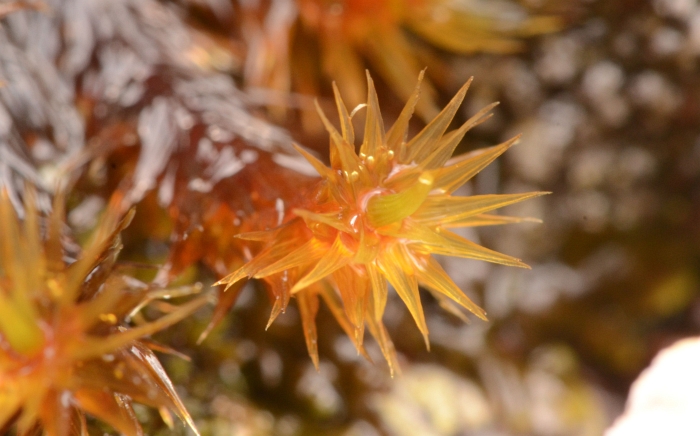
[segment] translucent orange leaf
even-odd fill
[[[395,244],[394,246],[384,251],[383,255],[379,259],[379,265],[384,275],[408,308],[424,338],[426,344],[426,348],[429,349],[428,334],[428,330],[419,296],[417,280],[413,273],[414,267],[411,257],[406,254],[405,249],[401,244]]]

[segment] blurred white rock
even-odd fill
[[[687,436],[700,434],[700,420],[697,415],[700,407],[700,338],[692,338],[682,340],[663,350],[656,356],[650,367],[646,369],[634,383],[631,389],[625,411],[607,431],[604,436],[629,436],[662,435]]]

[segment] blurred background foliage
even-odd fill
[[[422,294],[433,350],[427,352],[408,312],[393,296],[384,318],[398,350],[403,376],[391,379],[375,343],[366,344],[375,365],[360,357],[326,308],[318,313],[320,370],[316,373],[306,351],[298,312],[294,304],[265,331],[271,305],[261,286],[248,282],[235,302],[223,296],[217,313],[223,320],[199,346],[196,341],[216,310],[202,311],[156,337],[192,358],[191,363],[171,355],[161,359],[203,435],[598,435],[620,414],[630,385],[659,349],[682,337],[697,334],[700,323],[698,263],[700,252],[700,4],[694,0],[543,1],[409,0],[401,2],[282,0],[110,0],[45,0],[42,8],[12,12],[0,22],[0,180],[18,206],[24,180],[39,186],[38,205],[47,210],[58,181],[71,182],[68,220],[77,239],[88,232],[114,189],[127,192],[124,207],[136,206],[135,222],[125,231],[122,258],[139,278],[163,283],[215,282],[244,259],[232,237],[254,222],[275,222],[277,198],[294,205],[312,180],[290,145],[294,140],[324,156],[329,142],[311,109],[315,97],[324,108],[333,108],[330,85],[334,78],[354,102],[364,94],[364,83],[353,78],[366,67],[375,77],[385,121],[395,118],[420,69],[426,67],[430,82],[421,115],[443,105],[470,76],[476,77],[456,122],[462,122],[492,101],[501,101],[492,119],[469,133],[459,152],[492,145],[522,132],[522,142],[481,173],[464,193],[504,193],[543,190],[554,193],[513,207],[504,214],[538,217],[545,223],[481,229],[464,233],[471,239],[526,261],[531,272],[460,259],[444,259],[444,266],[456,283],[489,313],[490,323],[474,319],[468,324],[443,311],[429,295]],[[172,434],[151,409],[137,409],[148,434]]]

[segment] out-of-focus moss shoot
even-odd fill
[[[34,189],[27,188],[24,195],[23,220],[17,215],[5,189],[0,190],[0,374],[0,429],[14,428],[18,435],[36,434],[37,430],[53,436],[88,434],[85,413],[104,421],[122,434],[134,436],[144,434],[133,410],[133,401],[159,409],[167,424],[171,425],[170,411],[174,412],[196,432],[192,421],[155,355],[141,339],[179,321],[207,302],[204,298],[197,298],[174,309],[158,319],[130,328],[127,319],[130,314],[160,294],[147,285],[112,270],[121,247],[119,234],[133,218],[133,211],[123,216],[118,212],[121,195],[116,193],[99,226],[77,260],[69,262],[63,247],[64,239],[63,196],[57,195],[51,216],[42,217],[37,213]]]
[[[524,37],[560,30],[563,21],[557,16],[536,14],[516,2],[499,2],[497,6],[482,2],[459,2],[444,0],[295,0],[292,5],[270,6],[266,22],[260,22],[260,7],[247,6],[245,10],[253,13],[243,15],[247,26],[258,31],[248,33],[249,45],[256,48],[247,55],[245,74],[246,83],[254,88],[278,91],[282,97],[292,91],[304,94],[318,94],[322,80],[316,72],[321,72],[335,81],[352,108],[364,99],[364,67],[371,67],[400,99],[408,99],[412,91],[415,78],[424,64],[425,46],[431,46],[457,54],[470,54],[478,52],[509,53],[524,49]],[[423,97],[415,106],[416,113],[428,122],[439,112],[436,102],[436,92],[431,81],[425,80]],[[276,26],[265,24],[274,17]],[[308,48],[318,46],[316,51]]]

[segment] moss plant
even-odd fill
[[[36,212],[34,192],[30,189],[25,192],[24,219],[20,221],[4,189],[0,193],[0,297],[0,429],[15,426],[18,435],[34,434],[38,431],[48,435],[87,434],[85,414],[98,418],[125,435],[143,434],[131,404],[135,402],[158,408],[168,424],[172,425],[171,411],[178,416],[194,430],[194,425],[158,360],[142,338],[175,323],[206,303],[204,298],[196,299],[153,321],[132,327],[128,321],[131,314],[158,294],[147,285],[115,271],[114,265],[121,246],[119,234],[133,218],[133,211],[121,218],[115,211],[119,198],[115,199],[90,241],[74,261],[63,247],[63,197],[57,195],[52,215],[44,219]]]
[[[487,214],[492,210],[546,193],[540,192],[506,195],[452,196],[455,191],[517,141],[517,137],[496,146],[451,159],[453,152],[468,130],[489,118],[493,104],[483,109],[454,131],[446,132],[472,81],[467,82],[447,106],[417,135],[407,141],[408,124],[418,100],[421,79],[394,125],[386,132],[372,79],[367,74],[368,91],[364,139],[357,154],[351,118],[336,87],[336,101],[342,131],[336,130],[319,108],[319,114],[331,137],[330,168],[302,149],[298,149],[322,177],[322,181],[310,195],[308,204],[293,211],[295,218],[274,229],[238,235],[240,239],[259,244],[259,253],[246,264],[219,282],[230,287],[245,278],[264,279],[275,298],[270,323],[287,305],[292,295],[298,298],[309,354],[318,366],[317,335],[314,321],[320,297],[325,301],[361,353],[365,324],[379,343],[392,371],[397,368],[394,348],[381,321],[387,299],[387,281],[408,307],[428,346],[428,333],[417,286],[424,286],[441,302],[453,301],[484,320],[487,314],[465,295],[431,255],[436,254],[476,259],[518,267],[528,267],[519,260],[478,245],[452,232],[452,228],[515,223],[524,219]]]

